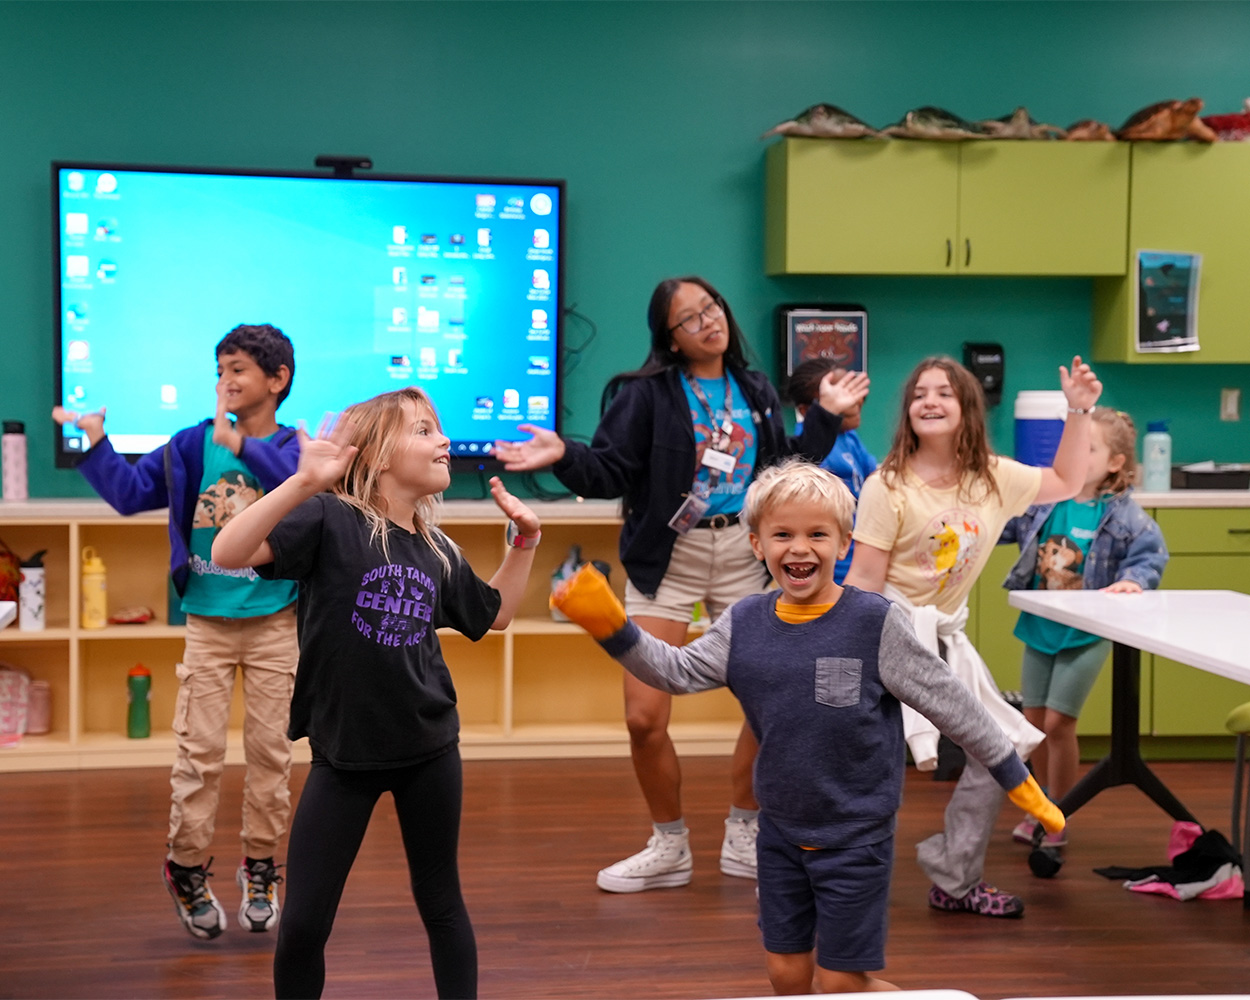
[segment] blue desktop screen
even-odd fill
[[[563,183],[556,181],[283,176],[108,167],[55,163],[60,404],[75,411],[107,410],[105,428],[118,452],[140,455],[165,443],[173,433],[215,413],[216,343],[236,325],[269,323],[281,329],[295,345],[295,372],[290,395],[278,411],[278,422],[316,429],[324,414],[389,390],[416,384],[431,395],[456,458],[490,458],[494,440],[523,438],[522,422],[558,430]],[[87,447],[81,432],[69,425],[58,442],[58,464],[69,464]]]

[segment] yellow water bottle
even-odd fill
[[[87,545],[82,552],[81,592],[82,602],[81,627],[85,629],[98,629],[106,627],[108,615],[106,573],[105,566],[93,547]]]

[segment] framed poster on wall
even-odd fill
[[[820,357],[828,358],[847,370],[866,371],[868,314],[865,307],[858,304],[784,304],[777,307],[776,314],[784,373],[788,377],[801,362]]]
[[[1136,349],[1138,353],[1159,353],[1197,351],[1200,347],[1198,336],[1198,297],[1201,254],[1196,253],[1138,250],[1136,254],[1137,282],[1137,338]]]

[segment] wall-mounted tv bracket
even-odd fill
[[[315,167],[325,167],[333,169],[335,177],[352,177],[354,169],[367,170],[372,168],[373,163],[370,158],[362,156],[336,155],[323,154],[316,157],[315,162]]]

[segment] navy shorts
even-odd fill
[[[788,843],[774,824],[761,811],[757,844],[760,926],[766,951],[782,954],[805,953],[817,948],[817,965],[830,971],[867,972],[885,968],[884,949],[887,929],[889,893],[893,859],[893,836],[874,844],[854,848],[808,850]]]

